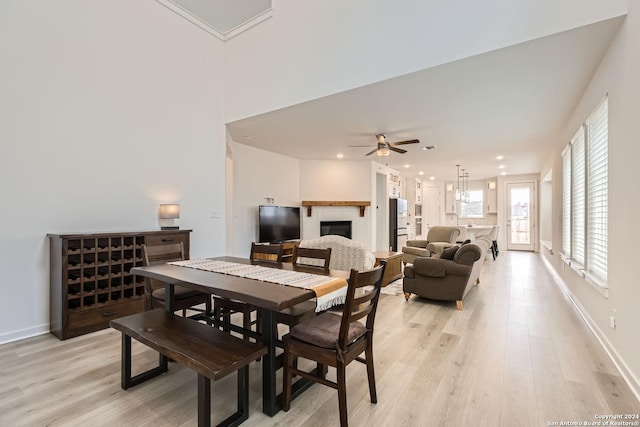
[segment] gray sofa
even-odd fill
[[[464,298],[473,286],[479,283],[479,277],[489,245],[487,240],[479,239],[474,242],[460,246],[455,252],[453,259],[445,259],[440,256],[447,256],[454,249],[450,248],[439,256],[427,257],[417,257],[412,264],[407,264],[404,269],[403,288],[405,299],[408,300],[412,294],[433,300],[456,301],[457,309],[462,310]]]
[[[452,226],[434,226],[429,229],[426,240],[408,240],[402,250],[402,260],[404,264],[412,263],[416,257],[429,257],[435,254],[439,254],[445,249],[456,245],[456,240],[460,232],[459,228]]]

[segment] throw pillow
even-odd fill
[[[459,248],[459,246],[454,246],[444,250],[440,255],[440,258],[443,259],[449,260],[453,260],[455,255]]]

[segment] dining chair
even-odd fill
[[[195,317],[209,316],[212,311],[212,302],[209,294],[189,289],[179,285],[174,285],[174,299],[173,308],[175,311],[182,310],[183,317],[186,317],[186,311],[191,310],[199,312]],[[142,249],[143,265],[147,266],[174,261],[180,261],[184,260],[184,246],[182,241],[178,243],[161,245],[149,245],[143,244]],[[155,279],[145,278],[145,309],[148,310],[155,308],[165,308],[165,284]],[[205,309],[198,308],[198,306],[205,303]]]
[[[213,296],[214,308],[214,318],[229,323],[231,322],[231,315],[237,313],[242,313],[243,317],[243,329],[251,330],[252,325],[256,324],[256,331],[259,332],[261,327],[260,317],[255,306],[239,301],[227,298],[217,296]],[[281,266],[283,257],[283,244],[271,244],[265,245],[252,242],[250,258],[252,264]],[[252,313],[256,311],[256,321],[252,320]],[[247,341],[249,336],[244,336]],[[222,329],[228,331],[228,329],[223,327]]]
[[[295,245],[293,253],[293,267],[300,267],[321,268],[328,271],[331,257],[331,248],[322,249],[308,248],[303,248]]]
[[[348,285],[346,300],[341,316],[333,312],[325,312],[292,328],[289,334],[284,336],[283,410],[290,410],[292,394],[292,376],[296,375],[337,389],[340,420],[341,427],[347,427],[346,365],[355,360],[366,365],[371,403],[377,403],[373,356],[373,344],[374,322],[386,263],[383,259],[380,266],[370,270],[362,271],[351,270]],[[296,362],[298,357],[318,362],[317,375],[296,368]],[[326,366],[336,367],[337,373],[337,382],[326,379]],[[366,323],[358,321],[364,318]],[[359,357],[364,351],[365,357]]]
[[[329,271],[329,265],[331,257],[331,248],[324,249],[308,248],[301,248],[297,246],[294,249],[292,263],[295,270],[326,275]],[[309,300],[298,304],[292,307],[276,312],[275,316],[276,324],[285,324],[290,328],[307,319],[315,316],[316,312],[316,301]],[[277,337],[277,329],[275,335]]]

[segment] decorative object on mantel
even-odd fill
[[[180,227],[174,224],[174,219],[180,219],[180,204],[161,204],[158,211],[160,220],[168,220],[168,225],[161,225],[161,230],[178,230]]]
[[[307,207],[307,215],[309,218],[312,214],[312,206],[352,206],[360,208],[360,217],[364,217],[365,209],[366,207],[371,205],[371,201],[302,201],[302,206]]]

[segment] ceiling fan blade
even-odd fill
[[[378,150],[378,148],[375,149],[366,154],[365,155],[365,156],[369,156],[370,155],[377,152]]]
[[[388,146],[389,150],[403,154],[407,152],[406,150],[393,147],[394,146]]]
[[[398,142],[390,143],[390,145],[395,146],[402,145],[419,143],[420,142],[418,139],[414,139],[412,140],[402,141]]]

